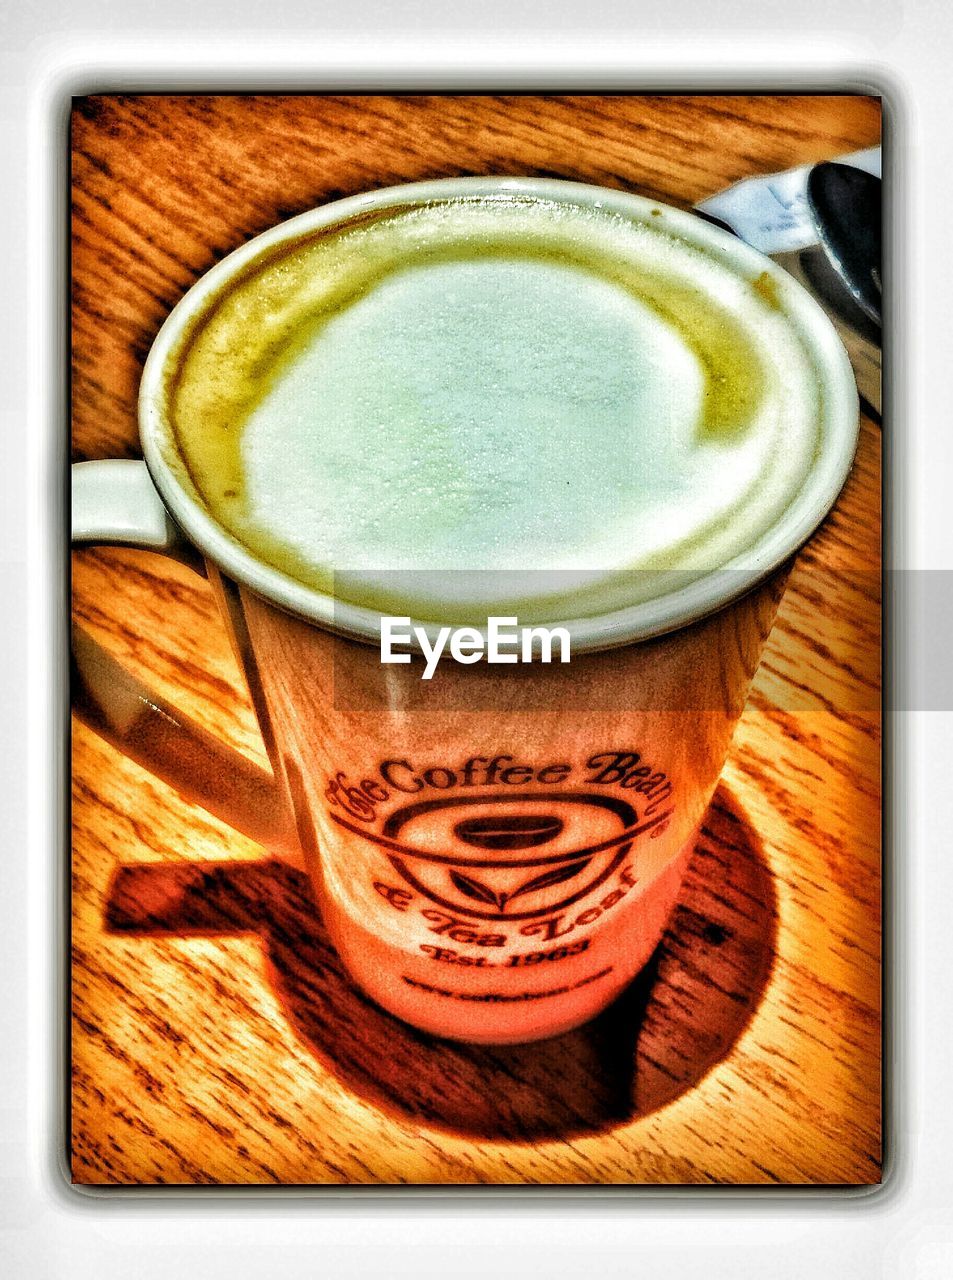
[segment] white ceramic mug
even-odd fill
[[[796,498],[743,559],[647,600],[600,616],[561,619],[573,638],[570,665],[442,665],[436,681],[420,682],[420,664],[384,667],[379,659],[379,615],[309,588],[261,561],[216,523],[185,479],[160,392],[184,329],[208,299],[263,251],[370,210],[462,195],[516,193],[645,217],[659,205],[616,191],[548,180],[479,178],[420,183],[357,196],[302,214],[243,246],[204,276],[172,312],[147,359],[140,395],[140,426],[145,462],[90,462],[73,468],[73,543],[120,543],[179,556],[208,574],[246,676],[274,772],[273,782],[165,709],[82,635],[74,643],[74,683],[84,714],[97,728],[192,797],[266,843],[288,839],[290,814],[330,935],[353,979],[383,1007],[428,1032],[476,1042],[514,1042],[554,1035],[596,1015],[634,978],[659,943],[779,601],[791,557],[828,513],[849,470],[857,441],[857,396],[848,360],[826,316],[807,294],[783,282],[784,307],[819,371],[824,394],[822,440],[816,463]],[[781,270],[729,235],[685,212],[664,210],[678,236],[711,250],[749,279]]]

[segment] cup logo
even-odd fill
[[[636,807],[620,797],[587,791],[521,792],[433,798],[404,805],[389,815],[378,833],[355,825],[340,813],[331,813],[335,821],[383,848],[394,870],[411,889],[451,912],[485,921],[526,921],[564,909],[597,889],[620,867],[638,836],[661,828],[669,813],[658,813],[640,823]]]

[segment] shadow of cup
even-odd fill
[[[270,976],[292,1028],[324,1066],[358,1094],[398,1117],[460,1133],[506,1141],[565,1137],[604,1130],[654,1112],[692,1088],[729,1052],[759,1003],[769,976],[776,946],[775,887],[759,839],[725,786],[720,786],[708,810],[668,930],[647,967],[614,1004],[587,1025],[547,1041],[511,1046],[475,1046],[443,1040],[418,1031],[382,1010],[353,986],[328,939],[304,873],[276,859],[208,865],[182,863],[125,865],[115,873],[107,899],[106,921],[109,931],[129,935],[217,936],[249,932],[262,937]]]

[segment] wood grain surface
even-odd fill
[[[875,1184],[881,1172],[880,871],[880,428],[864,419],[857,462],[837,506],[798,561],[664,945],[624,999],[588,1027],[534,1047],[476,1048],[437,1041],[383,1014],[350,986],[324,933],[300,865],[254,843],[187,801],[74,720],[71,1175],[80,1184]],[[72,121],[73,459],[138,456],[135,404],[141,366],[162,320],[184,291],[221,256],[279,220],[343,194],[417,178],[492,173],[550,175],[620,187],[684,207],[746,175],[836,156],[879,141],[880,104],[871,98],[132,96],[77,100]],[[133,551],[93,549],[73,554],[73,614],[94,638],[204,728],[267,768],[254,717],[208,587],[181,565]]]

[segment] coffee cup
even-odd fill
[[[303,851],[323,919],[353,981],[383,1008],[434,1035],[493,1044],[554,1036],[593,1017],[629,984],[659,944],[795,555],[836,501],[857,445],[857,398],[850,366],[829,321],[811,298],[767,259],[695,216],[621,192],[551,180],[474,178],[421,183],[359,195],[300,215],[243,246],[200,279],[163,325],[143,370],[139,422],[145,461],[79,463],[73,470],[73,543],[118,542],[181,557],[208,575],[248,684],[274,773],[271,780],[226,757],[78,637],[75,686],[93,723],[185,792],[264,841],[296,842]],[[491,662],[486,640],[500,618],[565,634],[569,661],[545,661],[538,639]],[[430,669],[422,655],[448,626],[468,630],[472,650]],[[382,661],[382,620],[396,618],[408,640],[399,661]]]

